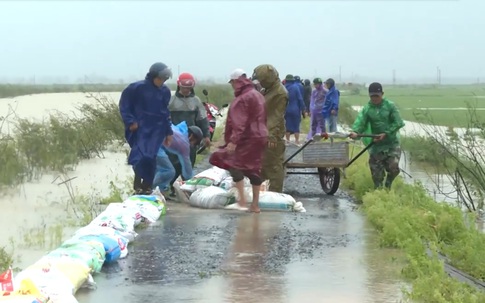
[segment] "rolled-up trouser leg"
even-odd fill
[[[239,182],[243,180],[245,176],[250,180],[250,184],[255,186],[259,186],[262,184],[262,180],[260,176],[248,172],[244,172],[236,169],[229,169],[229,171],[234,182]]]
[[[386,182],[385,180],[385,185],[386,189],[391,187],[393,182],[400,172],[400,169],[399,164],[401,155],[401,151],[400,147],[396,147],[389,150],[385,163],[385,169],[387,173]]]
[[[281,193],[283,190],[285,175],[285,169],[283,163],[285,159],[285,142],[281,140],[276,143],[276,147],[272,148],[268,147],[266,149],[263,157],[262,174],[262,179],[269,180],[270,184],[270,190],[272,191]]]
[[[381,186],[382,188],[385,171],[385,162],[387,158],[387,154],[380,152],[382,153],[371,154],[369,158],[369,164],[374,185],[375,188],[380,188]]]

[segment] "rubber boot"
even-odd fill
[[[141,186],[141,194],[144,195],[151,195],[153,191],[152,188],[152,184],[147,182],[144,181],[146,180],[143,180]]]
[[[134,192],[135,195],[140,194],[140,193],[142,190],[142,181],[140,177],[139,177],[135,174],[133,186]]]

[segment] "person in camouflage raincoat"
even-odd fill
[[[405,124],[401,117],[397,108],[393,102],[383,96],[384,94],[381,84],[376,82],[369,85],[369,95],[371,100],[360,112],[352,127],[351,138],[356,138],[358,134],[364,133],[367,129],[373,134],[380,135],[374,139],[374,143],[369,149],[369,164],[375,188],[380,188],[383,184],[386,188],[390,188],[395,178],[399,175],[400,171],[399,165],[401,154],[399,135],[399,130],[405,126]],[[387,176],[384,183],[384,178],[387,172]]]
[[[252,78],[258,80],[260,84],[264,89],[263,93],[265,98],[265,106],[267,115],[268,143],[263,159],[262,174],[263,179],[269,180],[270,184],[269,190],[276,192],[282,192],[284,183],[285,175],[284,161],[285,159],[285,144],[284,137],[286,132],[285,123],[285,115],[288,102],[288,92],[280,80],[278,71],[271,65],[267,64],[256,66]]]

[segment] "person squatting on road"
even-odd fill
[[[290,139],[290,135],[294,134],[295,138],[295,142],[298,146],[300,143],[299,139],[300,131],[300,126],[302,117],[305,117],[305,106],[303,100],[303,96],[301,93],[298,83],[296,83],[292,75],[287,75],[285,78],[286,82],[285,87],[288,92],[288,105],[286,111],[285,117],[286,123],[286,139],[289,143]]]
[[[309,110],[310,108],[310,104],[312,92],[311,84],[309,79],[305,79],[304,82],[304,92],[303,96],[305,107],[308,115],[309,114],[310,114]]]
[[[328,91],[325,95],[325,99],[323,107],[321,114],[322,114],[325,121],[325,127],[322,131],[325,132],[337,132],[337,122],[339,105],[339,101],[340,93],[337,89],[335,85],[335,81],[331,78],[330,78],[325,81],[325,85]],[[328,130],[326,127],[327,122],[328,124]]]
[[[285,169],[284,165],[285,155],[285,144],[284,137],[286,132],[285,125],[285,115],[288,102],[288,92],[279,80],[279,72],[271,65],[265,64],[255,67],[252,78],[257,80],[263,88],[263,93],[265,100],[265,107],[267,118],[268,140],[268,144],[263,157],[262,168],[262,178],[270,181],[269,190],[275,192],[282,192],[285,178]]]
[[[307,140],[310,140],[315,134],[323,132],[326,130],[325,125],[324,117],[322,113],[324,106],[327,90],[324,86],[321,78],[316,78],[313,80],[314,88],[311,95],[310,106],[310,131],[307,137]]]
[[[202,130],[204,138],[203,141],[207,148],[210,146],[210,139],[209,122],[207,118],[207,112],[205,107],[201,100],[195,95],[194,88],[196,84],[195,79],[190,73],[181,73],[177,80],[177,88],[174,96],[172,96],[169,106],[172,122],[176,125],[184,121],[186,122],[188,126],[197,126]],[[191,146],[190,159],[191,157],[192,167],[194,166],[196,160],[197,150],[197,146]],[[176,157],[171,156],[171,159],[176,160]]]
[[[401,154],[400,142],[398,133],[405,125],[395,104],[383,96],[384,92],[381,84],[376,82],[369,85],[369,95],[371,100],[364,107],[360,112],[352,127],[351,138],[356,138],[358,134],[362,133],[370,128],[372,134],[377,134],[380,136],[374,139],[374,144],[369,149],[369,164],[375,188],[380,188],[383,184],[385,173],[387,171],[387,176],[384,185],[386,188],[390,188],[395,178],[399,175],[400,171],[399,165]]]
[[[156,156],[159,148],[162,142],[168,147],[171,143],[173,135],[168,107],[171,96],[171,90],[164,84],[172,75],[171,70],[164,63],[155,63],[150,68],[144,80],[129,84],[123,91],[119,103],[119,109],[125,128],[125,137],[131,149],[128,159],[128,164],[132,166],[135,174],[134,181],[134,189],[136,193],[151,194],[153,181],[156,169]]]
[[[251,80],[247,78],[246,74],[242,69],[237,69],[231,73],[229,84],[230,83],[234,90],[235,98],[231,105],[227,115],[224,137],[225,145],[221,147],[210,156],[209,162],[213,165],[223,169],[229,170],[237,189],[239,197],[238,205],[241,209],[245,209],[247,204],[246,197],[244,191],[244,176],[248,177],[252,186],[253,199],[250,209],[251,212],[259,213],[259,199],[260,187],[262,183],[261,174],[261,170],[263,154],[268,141],[268,133],[266,122],[265,101],[263,95],[256,90]]]
[[[161,145],[157,155],[157,165],[156,174],[153,183],[154,186],[158,186],[163,193],[170,189],[171,181],[177,178],[181,175],[183,180],[187,180],[193,177],[193,169],[190,156],[190,152],[191,146],[197,146],[203,138],[203,134],[200,128],[196,126],[192,126],[188,127],[186,122],[184,121],[176,125],[172,125],[173,139],[170,146]],[[175,157],[177,161],[172,161],[169,156]]]

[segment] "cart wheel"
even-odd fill
[[[318,168],[318,170],[320,181],[321,186],[323,190],[327,195],[331,195],[335,194],[339,187],[340,181],[340,175],[341,173],[339,168]]]

